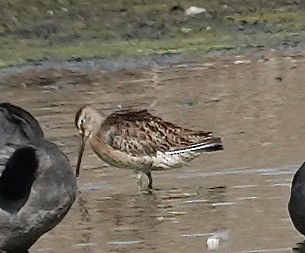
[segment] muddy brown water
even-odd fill
[[[79,179],[79,193],[76,202],[61,224],[45,235],[32,247],[31,252],[54,252],[58,253],[89,252],[208,252],[207,243],[208,238],[220,232],[226,235],[215,252],[291,252],[303,239],[293,227],[288,216],[287,207],[292,177],[304,159],[304,60],[302,52],[277,52],[272,50],[240,56],[204,57],[187,62],[111,72],[97,69],[84,71],[80,69],[27,71],[20,73],[2,73],[1,100],[14,103],[25,108],[38,118],[48,138],[55,142],[68,156],[75,168],[79,139],[73,123],[75,113],[81,105],[92,104],[106,115],[118,107],[148,107],[153,113],[182,126],[212,131],[224,139],[224,151],[203,155],[181,169],[153,173],[155,191],[151,195],[139,193],[134,173],[128,170],[112,168],[106,165],[95,156],[87,146]]]

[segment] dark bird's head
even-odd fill
[[[6,119],[10,122],[15,126],[17,126],[19,130],[22,134],[25,137],[29,140],[35,140],[43,138],[43,132],[37,120],[28,112],[17,106],[13,105],[9,103],[0,103],[0,111],[2,111],[5,115]]]

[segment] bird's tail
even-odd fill
[[[211,152],[221,150],[223,150],[223,147],[221,138],[211,137],[208,138],[202,142],[190,145],[182,148],[178,148],[171,150],[165,152],[165,154],[172,155],[185,153],[194,152]]]

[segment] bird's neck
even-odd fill
[[[100,130],[101,125],[104,120],[104,118],[100,115],[97,113],[96,114],[94,117],[94,121],[92,123],[90,131],[90,135],[89,137],[90,139],[94,137]]]

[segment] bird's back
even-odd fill
[[[43,132],[39,124],[35,118],[28,112],[19,107],[6,103],[0,103],[0,144],[7,142],[22,143],[27,142],[31,140],[43,138]]]
[[[291,219],[295,227],[301,234],[305,235],[305,163],[303,163],[301,167],[299,169],[294,176],[292,183],[291,190],[290,200],[289,201],[288,208]]]
[[[24,145],[39,141],[43,138],[43,132],[39,124],[35,118],[28,112],[17,106],[7,103],[0,103],[0,176],[2,172],[8,159],[18,147],[24,146]]]
[[[145,110],[122,110],[109,115],[102,124],[99,132],[96,137],[92,142],[93,149],[98,153],[102,153],[104,149],[98,147],[107,144],[112,150],[112,154],[120,152],[122,160],[124,159],[133,166],[137,163],[144,166],[150,166],[156,169],[164,169],[179,166],[197,156],[200,152],[211,151],[222,149],[221,139],[214,137],[211,132],[195,131],[177,126],[152,115]],[[110,149],[108,157],[112,155]],[[119,160],[117,155],[116,160]]]

